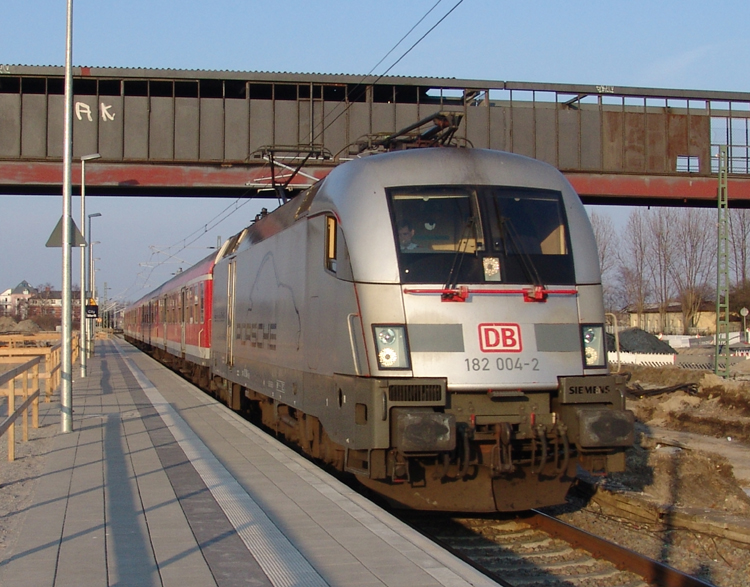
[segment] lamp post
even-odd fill
[[[86,298],[86,266],[85,262],[86,256],[84,247],[81,247],[80,256],[80,327],[80,339],[82,348],[80,350],[80,356],[81,378],[87,377],[87,324],[85,312]],[[101,155],[97,153],[81,156],[81,231],[85,231],[85,165],[87,161],[99,159]],[[88,233],[84,232],[83,236],[85,242]]]
[[[60,370],[61,374],[60,393],[61,415],[61,433],[72,433],[72,347],[71,343],[72,329],[72,304],[71,287],[72,273],[71,268],[72,216],[70,212],[71,202],[72,125],[73,88],[72,71],[72,0],[66,0],[66,44],[65,63],[63,141],[63,185],[62,239],[62,288],[61,359]]]
[[[93,242],[91,219],[96,217],[100,217],[103,215],[99,212],[88,215],[88,228],[87,232],[89,253],[87,274],[86,279],[86,286],[87,296],[93,298],[92,279],[93,246],[99,242]],[[94,355],[92,346],[93,342],[93,324],[91,323],[91,328],[87,328],[88,341],[87,346],[87,350],[90,356]]]
[[[100,270],[95,267],[95,262],[102,259],[97,257],[92,257],[91,272],[91,278],[92,298],[96,299],[98,304],[97,290],[96,287],[96,271]],[[91,245],[96,244],[101,244],[101,241],[96,241]]]

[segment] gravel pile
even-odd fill
[[[677,354],[675,350],[667,343],[639,328],[631,328],[621,331],[619,334],[620,352],[625,352],[654,354]],[[607,350],[616,351],[614,336],[607,333],[606,338]]]
[[[20,322],[16,326],[16,331],[22,333],[33,333],[42,331],[42,329],[34,322],[30,320],[25,320]]]
[[[17,323],[12,317],[0,317],[0,334],[32,333],[39,332],[42,330],[36,323],[31,320],[24,320]]]
[[[0,333],[15,332],[17,328],[16,322],[13,318],[4,316],[0,318]]]

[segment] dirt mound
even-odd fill
[[[630,328],[619,333],[620,350],[624,352],[655,354],[677,354],[675,350],[667,343],[658,339],[657,337],[639,328]]]
[[[17,331],[17,326],[15,320],[10,317],[0,317],[0,333],[13,332]]]
[[[624,365],[622,371],[630,377],[630,384],[639,384],[648,389],[656,387],[668,387],[685,384],[693,384],[700,385],[705,375],[710,372],[703,370],[685,369],[671,365],[659,367],[655,367],[640,365]]]
[[[627,467],[624,473],[612,473],[598,482],[605,488],[614,491],[630,491],[642,493],[643,497],[662,506],[696,508],[709,508],[750,517],[750,499],[739,486],[733,475],[731,464],[722,456],[714,453],[702,453],[669,446],[662,446],[644,438],[627,452]]]
[[[750,442],[750,382],[727,380],[708,372],[671,367],[655,368],[640,366],[633,366],[628,369],[630,377],[628,386],[634,388],[638,386],[654,391],[679,385],[693,385],[697,391],[693,394],[681,390],[635,399],[629,396],[628,407],[633,410],[638,420],[646,424],[699,433],[715,437],[732,437],[744,442]]]

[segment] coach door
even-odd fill
[[[186,351],[186,325],[187,309],[188,297],[186,288],[182,288],[180,295],[180,322],[181,326],[180,339],[180,347],[181,355],[184,359]]]
[[[236,268],[236,259],[231,259],[228,264],[227,287],[227,309],[226,332],[226,364],[231,367],[234,363],[233,349],[234,345],[234,324],[235,302]]]

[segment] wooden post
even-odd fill
[[[7,441],[8,445],[8,461],[13,462],[15,458],[15,423],[12,423],[9,427],[7,433],[8,437]],[[13,377],[8,383],[8,416],[12,415],[15,411],[15,380]]]
[[[29,411],[27,407],[21,416],[22,418],[22,427],[23,441],[26,442],[28,441],[28,423]],[[28,371],[24,371],[23,376],[22,385],[23,401],[25,402],[28,398]]]
[[[45,352],[45,367],[47,378],[45,397],[45,403],[49,403],[54,389],[53,373],[52,368],[52,350],[50,349]]]
[[[32,424],[34,428],[39,428],[39,400],[37,396],[32,405]],[[32,387],[33,391],[40,391],[39,378],[39,364],[37,363],[32,370]]]
[[[53,354],[52,362],[54,370],[54,381],[53,386],[51,392],[54,393],[54,390],[58,388],[59,384],[60,370],[60,353],[59,349],[55,349],[52,354]]]

